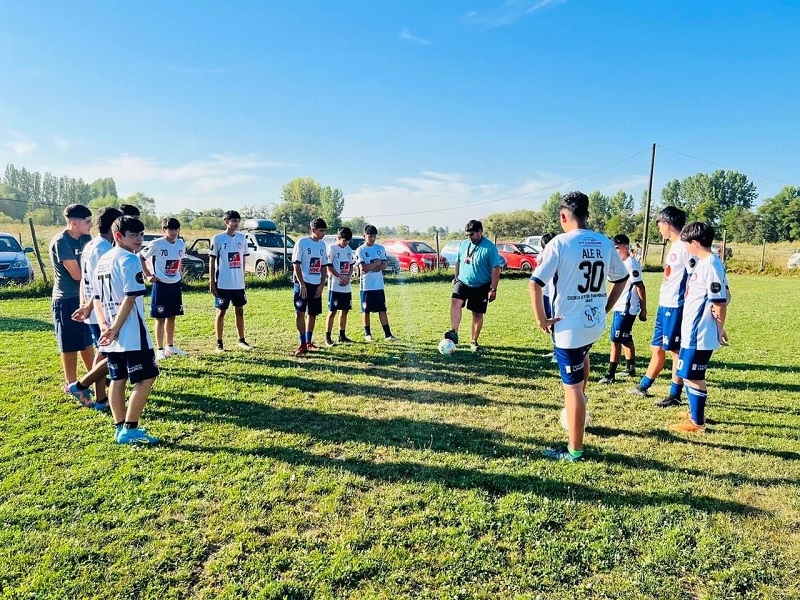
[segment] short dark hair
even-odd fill
[[[378,231],[376,227],[373,225],[369,224],[365,226],[364,230],[364,234],[367,235],[377,235]]]
[[[136,217],[136,218],[140,217],[141,213],[140,209],[134,205],[130,204],[122,204],[119,208],[123,215],[128,216]]]
[[[337,236],[342,239],[349,241],[352,239],[352,230],[348,227],[340,227],[337,232]]]
[[[579,191],[573,191],[564,195],[559,202],[559,209],[566,209],[570,211],[577,220],[582,221],[587,220],[589,213],[589,199],[587,195]]]
[[[685,242],[690,242],[695,241],[699,242],[701,246],[708,248],[712,246],[713,241],[715,234],[714,228],[710,225],[704,222],[699,221],[695,221],[686,225],[681,229],[680,239]]]
[[[310,227],[313,229],[327,229],[327,225],[325,221],[325,220],[320,217],[318,217],[313,219],[310,223]]]
[[[470,233],[476,232],[483,231],[483,227],[481,221],[477,220],[470,220],[465,226],[465,232]]]
[[[100,208],[95,219],[95,224],[98,228],[100,234],[106,234],[110,232],[112,226],[116,219],[123,215],[122,213],[118,208],[109,206]]]
[[[686,213],[682,210],[674,206],[667,206],[659,212],[656,218],[656,222],[664,222],[669,224],[675,228],[675,229],[682,230],[686,222]]]
[[[630,241],[629,237],[623,234],[619,234],[613,237],[612,241],[614,245],[630,245]]]
[[[544,233],[541,237],[540,244],[543,249],[555,236],[555,234],[548,232]]]
[[[173,229],[180,229],[181,225],[178,219],[173,217],[167,217],[162,220],[162,230]]]
[[[144,225],[138,218],[128,215],[122,215],[115,220],[112,226],[112,231],[116,236],[116,233],[120,233],[124,236],[127,232],[138,233],[145,231]]]
[[[241,219],[240,213],[238,211],[234,210],[227,210],[223,215],[223,220],[228,221],[226,220],[235,219]]]
[[[70,204],[64,208],[63,214],[66,220],[72,220],[85,219],[92,216],[91,210],[82,204]]]

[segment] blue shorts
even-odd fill
[[[224,311],[228,309],[231,303],[232,303],[234,307],[242,307],[247,304],[246,294],[244,289],[237,289],[233,290],[229,289],[219,289],[218,287],[215,299],[215,308]]]
[[[617,312],[613,312],[612,323],[610,333],[610,341],[613,343],[619,343],[625,345],[632,343],[632,328],[636,319],[636,315],[627,313]]]
[[[150,316],[154,318],[159,319],[180,316],[184,314],[182,302],[182,286],[181,282],[171,283],[157,282],[152,285],[151,300],[151,307]]]
[[[57,298],[52,300],[52,311],[56,337],[60,353],[79,352],[93,345],[91,331],[87,323],[72,320],[72,315],[80,306],[80,298],[76,297],[67,298]]]
[[[553,309],[551,301],[549,296],[543,296],[543,301],[545,313],[546,318],[550,319],[554,318],[552,313]]]
[[[339,310],[348,311],[352,309],[352,292],[339,292],[329,291],[328,302],[328,307],[330,312],[334,312]]]
[[[94,324],[90,323],[89,326],[91,334],[92,339],[95,347],[99,348],[99,339],[102,333],[101,329],[99,324]]]
[[[306,298],[302,298],[300,294],[300,287],[298,283],[294,283],[294,295],[293,300],[295,312],[307,313],[311,316],[316,316],[322,313],[322,298],[316,296],[318,290],[323,284],[317,284],[305,283],[306,291]]]
[[[156,364],[154,351],[151,349],[146,350],[122,352],[112,352],[106,354],[109,376],[112,381],[124,380],[126,379],[132,384],[154,378],[159,375],[159,370]]]
[[[558,364],[562,382],[567,385],[571,385],[583,383],[587,375],[584,370],[585,365],[584,361],[591,348],[591,344],[579,348],[571,349],[554,348],[554,354]]]
[[[653,335],[651,342],[651,346],[657,346],[666,351],[678,352],[680,349],[680,341],[681,323],[683,307],[667,307],[659,306],[656,317]]]
[[[361,291],[360,293],[361,313],[386,312],[385,294],[384,290],[370,290],[366,291]]]
[[[680,348],[678,363],[676,374],[680,377],[684,379],[701,381],[705,379],[707,367],[713,352],[712,350],[700,350],[688,348]]]

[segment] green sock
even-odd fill
[[[572,450],[571,448],[567,447],[567,448],[569,452],[573,458],[579,458],[581,457],[583,453],[583,449],[577,450]]]

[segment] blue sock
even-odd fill
[[[677,383],[673,381],[670,387],[669,395],[675,398],[680,398],[683,390],[683,383]]]
[[[691,419],[698,425],[704,425],[705,421],[704,413],[707,397],[707,393],[699,389],[686,385],[686,389],[687,393],[690,410]]]
[[[306,341],[306,343],[310,343],[312,339],[313,333],[313,331],[307,331],[305,335]]]
[[[654,383],[654,379],[650,378],[645,375],[646,376],[643,376],[640,382],[639,386],[644,389],[649,389],[652,385]]]
[[[305,332],[300,334],[299,333],[299,338],[301,346],[306,344],[305,337]]]

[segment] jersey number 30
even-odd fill
[[[598,292],[603,286],[605,277],[604,272],[605,266],[603,261],[598,261],[594,262],[588,261],[584,261],[579,264],[579,269],[583,274],[585,282],[578,286],[578,291],[582,294],[589,292]]]

